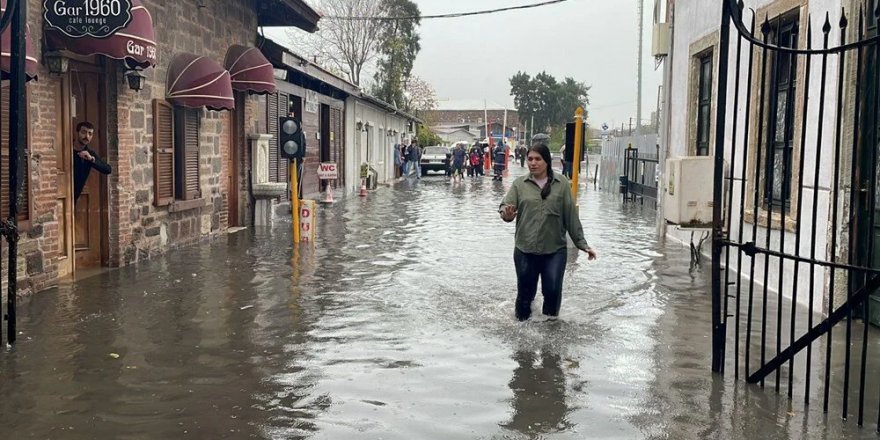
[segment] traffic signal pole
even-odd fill
[[[578,204],[579,175],[580,173],[580,161],[584,136],[584,127],[583,122],[584,110],[581,106],[576,109],[575,122],[574,152],[572,163],[572,174],[571,189],[576,207]]]
[[[292,222],[293,242],[295,245],[301,242],[300,229],[300,214],[299,189],[297,159],[291,159],[289,163],[289,170],[291,193],[291,206]]]

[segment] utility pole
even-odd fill
[[[641,135],[642,119],[642,104],[643,70],[643,45],[644,23],[644,0],[638,0],[638,17],[639,21],[638,26],[639,31],[638,34],[638,75],[637,100],[636,133]]]

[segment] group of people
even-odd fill
[[[466,171],[468,177],[474,179],[485,175],[484,170],[487,159],[494,167],[493,181],[501,181],[503,177],[503,173],[507,167],[509,147],[501,141],[496,145],[490,148],[491,158],[488,158],[486,149],[479,143],[466,147],[464,143],[457,143],[447,155],[447,168],[446,175],[454,181],[459,181],[463,180]]]
[[[420,179],[422,174],[421,165],[421,158],[423,154],[423,150],[419,145],[417,140],[413,140],[412,142],[395,145],[394,150],[394,156],[395,166],[399,169],[401,176],[405,177],[414,171],[417,179]]]

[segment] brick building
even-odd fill
[[[486,137],[486,118],[488,118],[489,130],[499,138],[505,124],[505,112],[507,129],[506,138],[516,138],[517,133],[523,133],[525,129],[525,121],[520,121],[518,112],[514,109],[506,109],[500,105],[471,100],[463,100],[459,101],[439,101],[437,108],[424,114],[424,120],[437,132],[463,128],[473,131],[479,131],[481,139]]]
[[[130,264],[220,233],[230,227],[247,224],[250,209],[248,135],[266,133],[266,98],[259,94],[275,91],[271,65],[248,49],[256,45],[258,26],[296,26],[314,32],[320,16],[301,0],[210,1],[186,0],[133,0],[132,21],[123,29],[108,39],[70,38],[44,25],[42,0],[28,0],[29,46],[28,70],[38,77],[28,83],[28,128],[27,175],[20,250],[19,284],[23,290],[41,290],[70,275]],[[97,126],[91,147],[114,169],[108,177],[92,171],[80,198],[74,201],[72,184],[75,126],[86,120]],[[1,161],[8,160],[8,145],[3,145]],[[268,75],[270,85],[259,79]]]

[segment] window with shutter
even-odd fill
[[[266,96],[267,102],[267,133],[274,137],[270,144],[269,153],[269,182],[279,182],[279,172],[278,165],[279,161],[278,138],[278,93],[274,93]]]
[[[280,143],[275,149],[277,157],[278,178],[277,182],[283,183],[287,183],[289,178],[289,160],[284,157],[280,154]],[[285,93],[278,93],[278,116],[287,116],[290,110],[289,105],[289,95]],[[276,133],[276,139],[280,139],[280,133]],[[276,126],[277,124],[277,117],[276,119]]]
[[[174,115],[174,110],[172,106],[163,100],[154,99],[153,103],[154,139],[153,157],[154,161],[154,201],[156,206],[165,206],[173,203],[175,196]]]
[[[193,200],[201,197],[200,184],[199,161],[200,156],[199,152],[200,146],[199,140],[201,113],[201,109],[176,108],[174,125],[175,139],[175,187],[176,198],[182,200]]]
[[[3,81],[0,91],[0,218],[5,219],[9,214],[10,193],[8,189],[10,141],[9,129],[10,115],[9,85],[8,81]],[[27,149],[27,142],[28,130],[25,129],[26,135],[24,157],[21,167],[20,181],[22,188],[21,194],[22,198],[19,207],[18,221],[24,223],[30,219],[30,190],[29,153]]]

